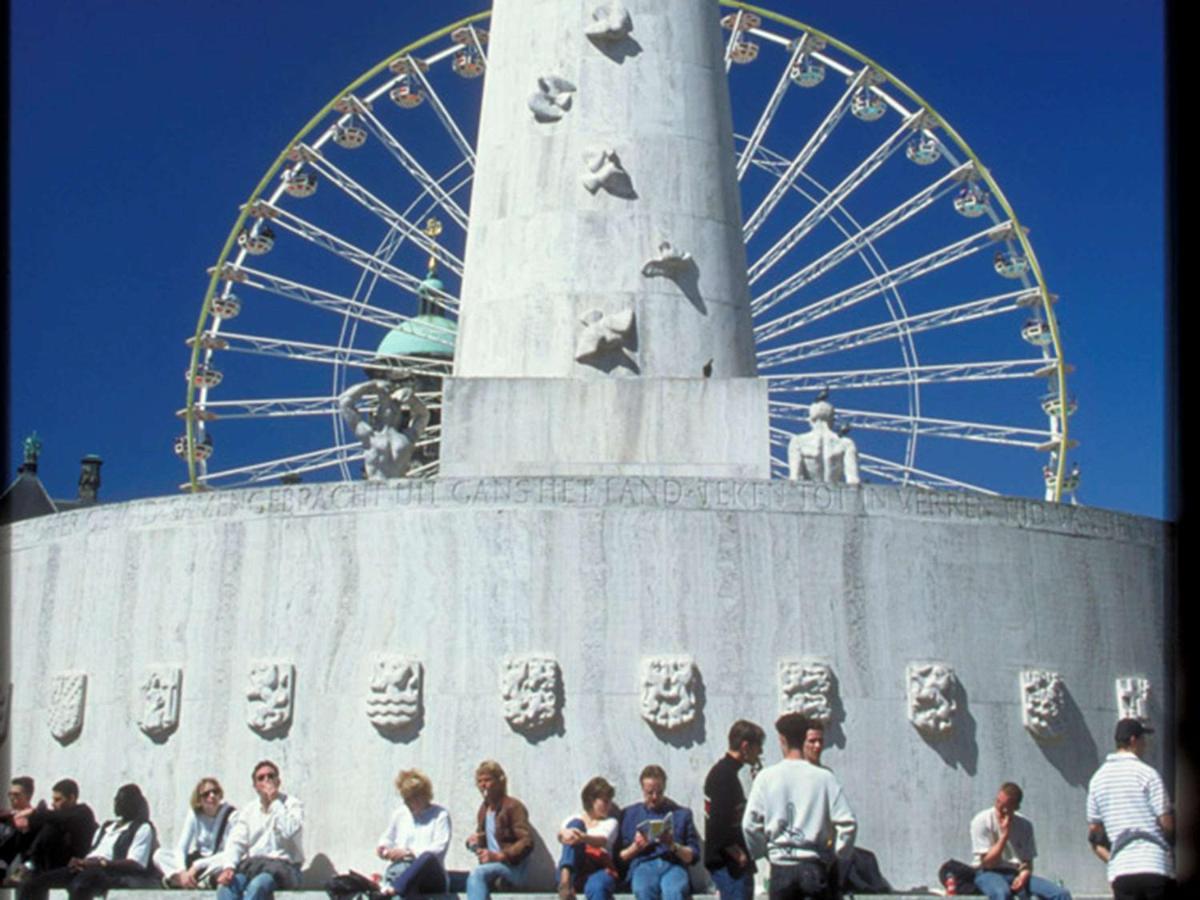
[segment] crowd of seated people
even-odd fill
[[[555,873],[559,900],[610,900],[618,890],[629,889],[638,900],[683,900],[691,894],[691,866],[702,862],[721,900],[752,900],[759,863],[767,864],[771,900],[837,897],[840,867],[852,852],[857,824],[838,777],[820,762],[825,739],[821,723],[794,712],[776,721],[782,759],[763,769],[764,730],[742,719],[729,729],[728,749],[704,780],[704,852],[693,812],[667,797],[667,774],[659,765],[645,765],[638,778],[641,797],[618,809],[613,784],[599,775],[582,785],[579,808],[566,816],[555,836],[561,849]],[[24,776],[12,779],[8,810],[0,810],[0,866],[5,868],[4,886],[17,889],[17,900],[46,900],[49,889],[65,889],[71,900],[89,900],[114,888],[215,889],[218,900],[270,900],[275,891],[299,888],[304,860],[304,804],[284,789],[278,765],[263,759],[250,770],[255,796],[238,809],[226,801],[220,782],[209,775],[197,781],[173,844],[161,847],[148,802],[137,784],[122,784],[112,801],[112,818],[98,824],[74,779],[62,779],[53,785],[49,804],[34,802],[34,779]],[[475,768],[475,785],[482,799],[465,843],[477,863],[468,873],[450,873],[445,862],[452,838],[451,812],[435,802],[430,778],[416,768],[399,771],[394,783],[401,800],[375,846],[384,869],[369,888],[372,895],[404,898],[464,891],[468,900],[487,900],[493,891],[532,889],[530,870],[535,838],[526,806],[509,792],[507,773],[497,761],[485,760]],[[993,804],[970,823],[976,867],[968,872],[983,892],[998,898],[1027,893],[1050,900],[1070,900],[1068,891],[1032,874],[1033,826],[1016,812],[1023,795],[1018,785],[1006,781]],[[1138,755],[1120,743],[1136,744],[1149,730],[1123,721],[1119,730],[1114,766]],[[1097,800],[1093,833],[1118,820]],[[1107,861],[1116,853],[1103,841],[1095,840]]]

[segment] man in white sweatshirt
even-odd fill
[[[258,801],[246,804],[236,815],[225,853],[225,867],[218,876],[218,900],[270,900],[276,889],[288,890],[299,887],[304,854],[302,848],[303,808],[301,801],[282,792],[278,766],[265,759],[254,766],[252,778]]]
[[[857,824],[838,778],[831,771],[805,759],[804,747],[810,731],[821,731],[821,724],[798,713],[788,713],[775,722],[784,759],[762,770],[753,782],[742,824],[750,854],[755,858],[766,857],[770,864],[770,900],[824,899],[837,897],[837,858],[849,855],[853,845]]]

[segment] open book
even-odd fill
[[[637,829],[645,835],[651,842],[659,840],[664,833],[672,830],[672,814],[668,813],[664,818],[644,820],[638,824]]]

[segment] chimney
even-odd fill
[[[81,470],[78,485],[78,498],[83,503],[96,503],[98,492],[101,483],[100,468],[103,462],[102,458],[93,454],[88,454],[81,459]]]

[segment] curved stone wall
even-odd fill
[[[702,814],[702,781],[734,719],[747,716],[768,728],[783,708],[805,708],[830,718],[825,763],[838,772],[860,820],[859,844],[876,852],[895,887],[933,884],[941,860],[968,857],[967,824],[1004,779],[1020,782],[1038,834],[1039,872],[1078,889],[1103,890],[1103,872],[1083,841],[1085,784],[1109,747],[1120,689],[1169,735],[1164,612],[1165,524],[1099,510],[878,487],[832,487],[777,482],[618,477],[477,479],[295,486],[137,501],[27,521],[7,528],[12,615],[11,765],[38,778],[40,794],[63,775],[80,779],[85,798],[105,814],[116,786],[133,779],[145,787],[165,841],[172,840],[194,780],[215,773],[235,803],[249,801],[251,765],[264,756],[278,761],[288,788],[307,803],[306,846],[318,877],[326,865],[373,870],[372,848],[397,801],[390,781],[400,767],[424,768],[456,823],[451,865],[469,865],[462,843],[478,805],[471,774],[481,758],[500,759],[542,838],[538,860],[548,878],[554,833],[593,773],[611,778],[623,803],[638,798],[637,773],[649,761],[667,768],[669,794]]]

